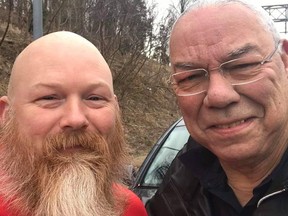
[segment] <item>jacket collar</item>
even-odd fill
[[[198,143],[190,136],[186,145],[187,145],[186,151],[182,152],[179,156],[180,161],[184,164],[188,171],[192,172],[195,177],[199,179],[202,185],[207,188],[223,186],[224,181],[226,185],[226,175],[220,164],[219,160],[215,155],[205,148]],[[268,175],[265,179],[256,189],[269,182],[272,181],[271,185],[266,193],[270,193],[284,188],[288,188],[288,151],[287,149],[279,163],[269,176]]]

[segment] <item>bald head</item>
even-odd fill
[[[112,76],[109,68],[103,57],[95,46],[90,42],[81,36],[71,32],[63,31],[59,32],[55,32],[44,36],[33,42],[24,49],[17,58],[13,66],[8,88],[8,96],[10,97],[14,96],[17,89],[21,87],[25,88],[25,80],[35,76],[41,76],[41,73],[47,73],[52,67],[63,67],[62,73],[64,69],[70,67],[70,69],[76,68],[86,64],[95,66],[95,71],[100,69],[102,77],[103,75],[112,89]],[[79,72],[79,73],[83,72],[82,68]]]

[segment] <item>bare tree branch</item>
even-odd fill
[[[10,0],[9,3],[9,10],[8,14],[7,23],[5,30],[5,31],[0,42],[0,47],[4,41],[5,38],[9,28],[11,19],[11,15],[13,6],[13,0]]]

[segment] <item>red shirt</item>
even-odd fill
[[[119,189],[123,191],[120,191],[128,195],[127,207],[126,208],[124,212],[123,216],[148,216],[144,206],[142,202],[136,194],[135,194],[131,191],[126,188],[122,187]],[[2,216],[1,214],[0,216]]]
[[[148,216],[144,206],[140,199],[139,200],[138,196],[128,189],[122,186],[118,185],[116,187],[115,185],[116,194],[125,194],[127,197],[127,205],[125,210],[123,216]],[[3,203],[0,197],[0,216],[16,216],[12,214],[11,214],[3,204]]]
[[[0,202],[1,202],[0,205],[0,216],[12,216],[12,215],[8,213],[6,209],[2,204],[2,199]]]

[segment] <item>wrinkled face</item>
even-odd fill
[[[113,91],[111,74],[109,68],[100,54],[86,44],[81,44],[73,43],[62,46],[60,41],[33,46],[18,59],[13,69],[14,74],[12,78],[9,96],[9,108],[13,110],[20,132],[35,144],[35,149],[41,151],[42,142],[46,137],[63,132],[76,131],[98,132],[103,136],[107,138],[115,126],[116,112],[118,112],[118,106]]]
[[[256,82],[244,85],[232,86],[221,74],[219,70],[213,70],[209,72],[209,83],[207,92],[192,96],[177,96],[178,102],[186,124],[192,137],[224,161],[257,159],[262,160],[269,155],[277,156],[284,151],[287,138],[286,128],[288,115],[287,110],[288,81],[287,77],[288,69],[287,54],[276,53],[271,61],[261,66],[261,71],[263,78]],[[189,69],[203,68],[209,70],[216,68],[222,63],[236,58],[260,55],[264,58],[275,49],[275,44],[270,34],[266,32],[251,12],[243,6],[237,5],[228,5],[223,7],[211,7],[188,13],[179,20],[172,33],[170,43],[170,52],[171,64],[174,72],[184,65]]]

